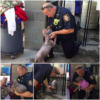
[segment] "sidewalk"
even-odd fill
[[[95,63],[99,62],[99,51],[98,47],[94,46],[89,46],[85,47],[81,46],[77,54],[78,55],[76,55],[71,59],[66,59],[63,53],[55,52],[54,53],[54,58],[48,60],[46,63],[85,63],[83,62],[88,63]],[[19,54],[15,56],[17,57],[15,59],[11,59],[11,58],[10,56],[6,56],[2,55],[1,58],[1,63],[34,63],[35,56],[38,51],[36,50],[34,50],[24,49],[24,53],[23,54]]]

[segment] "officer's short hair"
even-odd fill
[[[49,3],[45,6],[47,6],[49,7],[45,9],[50,10],[50,6],[52,8],[55,6],[53,4]]]
[[[46,5],[49,6],[53,8],[55,6],[53,4],[49,3]]]
[[[20,64],[17,66],[21,66],[22,70],[24,68],[27,72],[27,69],[24,65]]]
[[[55,74],[59,74],[59,73],[56,68],[57,67],[53,67],[53,71]]]
[[[79,65],[75,66],[79,68],[75,68],[75,70],[77,70],[83,68],[83,69],[85,68],[81,65]]]

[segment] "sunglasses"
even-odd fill
[[[74,70],[78,70],[82,68],[83,67],[79,67]]]
[[[45,6],[47,7],[43,7],[40,9],[44,10],[46,8],[53,8],[50,6]]]

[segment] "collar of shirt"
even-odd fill
[[[28,75],[28,73],[27,73],[22,76],[20,76],[18,77],[22,78]]]

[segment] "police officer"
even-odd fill
[[[88,83],[89,81],[89,87],[85,89],[82,90],[82,88],[79,92],[78,90],[78,99],[83,99],[85,97],[86,93],[87,92],[85,91],[90,92],[90,97],[89,95],[88,99],[92,99],[93,91],[93,90],[96,85],[97,84],[95,79],[93,75],[92,75],[90,71],[85,71],[85,70],[81,65],[77,65],[75,68],[76,72],[73,74],[73,78],[72,81],[74,85],[80,86],[80,83],[77,83],[75,79],[79,76],[82,76]],[[92,88],[92,92],[91,90]]]
[[[49,3],[45,3],[42,8],[43,13],[47,16],[48,16],[48,25],[46,29],[43,29],[42,33],[45,34],[46,31],[48,31],[46,30],[50,28],[54,31],[49,35],[51,39],[56,38],[57,35],[57,43],[58,45],[60,41],[61,42],[65,56],[68,59],[72,58],[77,52],[79,47],[81,43],[79,40],[79,42],[75,42],[77,41],[77,29],[74,16],[71,13],[68,9],[63,7],[55,6],[53,4]],[[53,49],[52,47],[50,54],[49,53],[50,57],[48,58],[52,58],[54,57],[53,53]]]
[[[25,85],[27,87],[27,91],[23,93],[18,93],[15,89],[14,94],[15,92],[14,96],[14,99],[21,99],[21,97],[24,97],[24,99],[33,99],[33,76],[31,76],[31,74],[27,72],[27,68],[24,66],[20,64],[17,68],[17,71],[19,75],[17,79],[17,81],[21,84]]]
[[[50,92],[51,85],[50,87],[48,84],[48,80],[46,79],[50,76],[54,77],[55,76],[57,75],[55,74],[60,74],[60,72],[58,68],[56,67],[54,67],[49,64],[34,64],[34,99],[36,99],[36,87],[38,84],[39,82],[39,84],[44,83],[44,84],[47,88]]]

